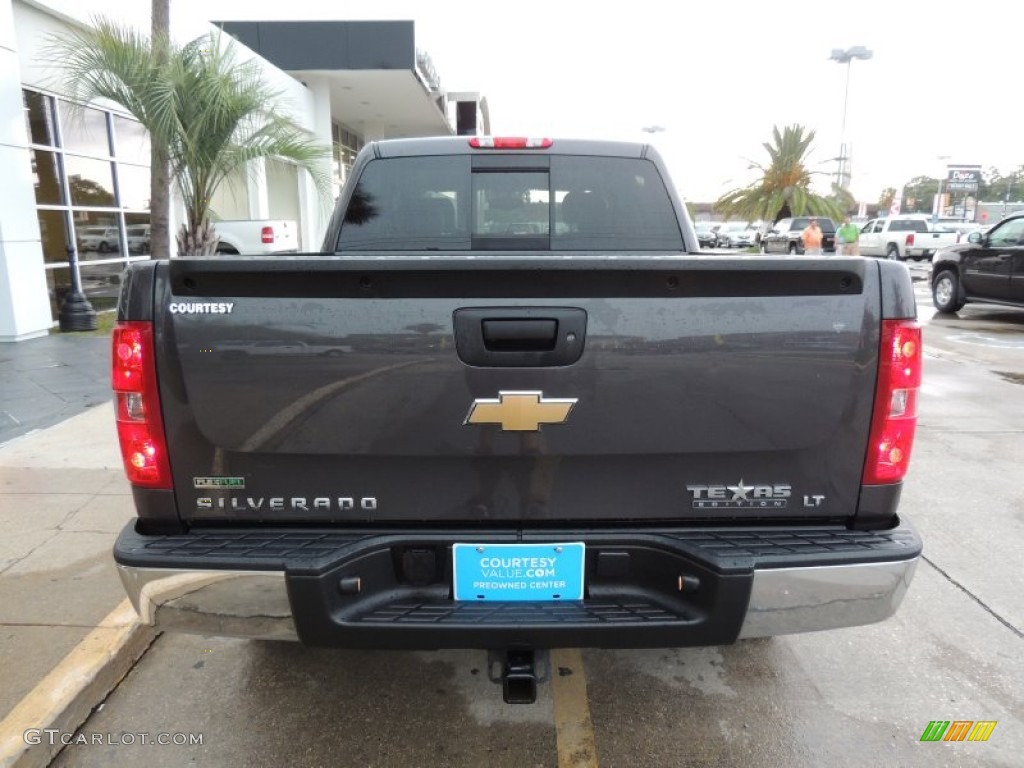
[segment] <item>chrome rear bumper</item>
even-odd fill
[[[283,571],[223,571],[150,568],[119,565],[118,571],[126,591],[142,622],[161,630],[271,640],[298,640],[290,605]]]
[[[127,592],[142,621],[160,630],[276,640],[298,640],[284,571],[264,571],[172,569],[118,565],[120,576]],[[897,610],[910,585],[919,557],[893,562],[755,570],[749,603],[739,638],[752,638],[824,630],[868,624],[884,620]]]
[[[764,570],[755,570],[753,586],[746,617],[739,638],[754,638],[855,626],[879,622],[893,615],[904,598],[915,571],[919,557],[896,562]]]

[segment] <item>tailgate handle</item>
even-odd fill
[[[491,307],[487,308],[461,308],[454,311],[453,320],[457,354],[464,364],[480,367],[546,367],[571,365],[579,360],[583,352],[587,319],[586,313],[582,308],[550,307]]]
[[[495,319],[482,321],[482,332],[485,347],[491,351],[549,351],[555,348],[557,338],[558,322],[554,319]]]

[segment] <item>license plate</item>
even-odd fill
[[[453,544],[454,599],[460,601],[577,601],[583,599],[583,582],[585,546],[582,542],[542,544]]]

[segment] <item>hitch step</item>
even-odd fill
[[[502,684],[503,700],[509,704],[535,704],[538,683],[546,681],[549,675],[550,664],[547,651],[537,651],[530,649],[513,649],[504,651],[488,651],[488,672],[491,682]]]

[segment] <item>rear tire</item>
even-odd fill
[[[958,311],[964,306],[965,302],[961,295],[959,276],[955,271],[947,269],[939,273],[932,284],[933,304],[941,313],[954,313]]]
[[[788,252],[790,255],[794,255],[798,254],[798,246],[794,243],[790,243],[788,248]]]
[[[886,258],[890,260],[903,260],[903,257],[901,257],[898,247],[894,244],[889,244],[887,248],[886,254]]]

